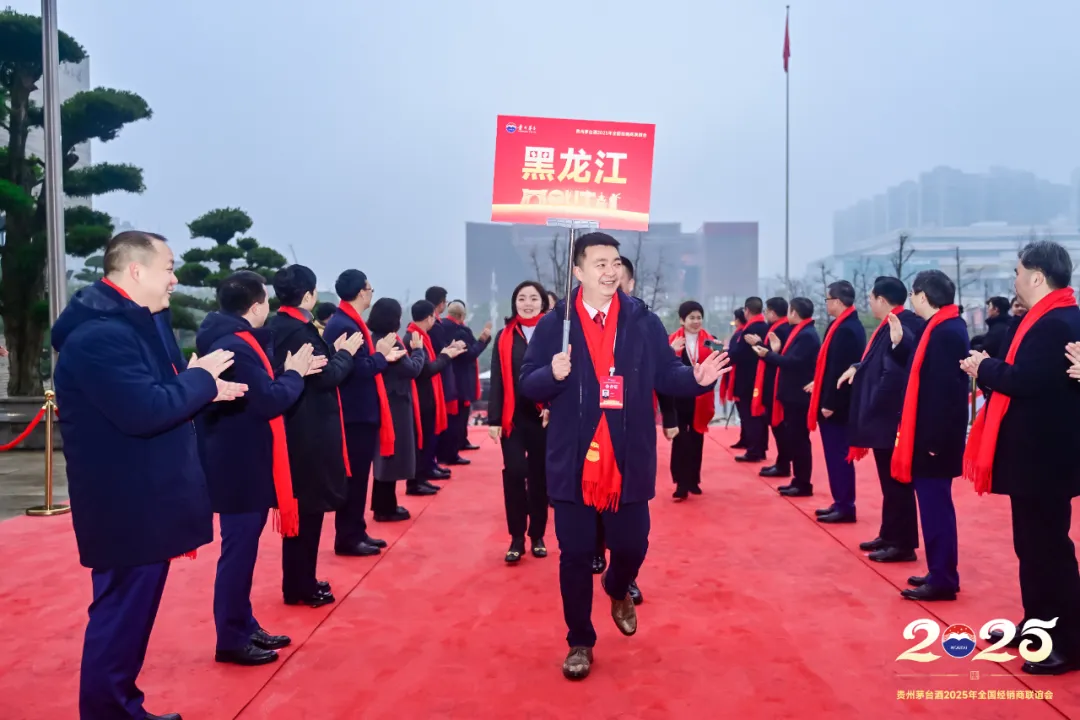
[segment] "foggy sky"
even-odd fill
[[[242,206],[256,221],[250,235],[315,269],[322,288],[330,288],[338,271],[350,265],[368,272],[377,295],[417,298],[431,283],[464,293],[464,222],[489,219],[496,116],[500,113],[656,123],[652,218],[694,229],[704,220],[761,222],[761,276],[782,273],[784,229],[784,2],[768,0],[555,0],[511,3],[483,0],[311,3],[245,0],[172,2],[59,0],[60,27],[81,42],[91,57],[91,85],[135,90],[149,101],[155,117],[127,128],[115,142],[94,145],[94,161],[130,162],[143,166],[148,190],[143,195],[96,198],[94,206],[142,229],[164,233],[180,251],[191,246],[185,223],[213,207]],[[1080,137],[1074,79],[1079,57],[1080,3],[1063,0],[912,0],[902,3],[806,0],[793,4],[791,26],[792,274],[830,251],[832,211],[942,164],[976,172],[1001,164],[1063,183],[1080,163]],[[17,11],[40,12],[34,0],[7,0]]]

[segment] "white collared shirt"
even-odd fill
[[[527,343],[531,340],[535,330],[535,326],[530,327],[530,326],[519,325],[520,328]]]
[[[698,360],[698,334],[686,332],[684,330],[685,350],[689,359],[695,364]]]

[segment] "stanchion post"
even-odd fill
[[[44,414],[42,418],[45,424],[45,504],[27,509],[26,514],[30,516],[51,516],[63,514],[70,512],[70,505],[64,504],[53,504],[54,459],[54,425],[56,410],[54,391],[45,391],[45,402],[42,409]]]
[[[978,388],[975,378],[971,378],[970,389],[970,402],[971,410],[970,414],[969,425],[973,425],[975,420],[977,409],[977,396]]]

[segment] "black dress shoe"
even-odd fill
[[[306,605],[312,608],[316,608],[336,602],[334,596],[328,592],[318,592],[318,591],[307,597],[284,597],[285,604],[293,606],[298,605]]]
[[[688,490],[690,494],[698,495],[702,495],[702,491],[700,485],[694,485],[690,487],[689,486]]]
[[[901,590],[900,595],[906,599],[918,601],[952,601],[956,600],[956,591],[932,585],[924,584],[918,587]]]
[[[431,483],[429,479],[423,479],[419,481],[419,485],[423,487],[429,488],[437,492],[441,490],[441,486],[435,485]]]
[[[504,557],[506,563],[511,564],[519,562],[525,550],[524,546],[525,544],[523,536],[522,538],[513,538],[509,548]]]
[[[387,542],[381,539],[373,538],[367,535],[363,541],[365,544],[373,546],[377,548],[383,549],[387,547]]]
[[[543,558],[547,557],[548,553],[545,542],[543,538],[531,540],[531,551],[534,557],[539,558]]]
[[[1060,675],[1080,669],[1080,662],[1075,661],[1065,656],[1056,649],[1052,649],[1050,655],[1044,660],[1038,663],[1026,662],[1022,665],[1021,670],[1027,674],[1048,676],[1051,675]]]
[[[869,559],[875,562],[886,563],[913,562],[917,560],[917,556],[914,550],[905,550],[894,547],[889,547],[874,551],[869,554]]]
[[[254,666],[267,664],[278,660],[278,654],[274,651],[261,648],[252,643],[241,649],[237,650],[217,650],[215,654],[215,661],[221,663],[228,663],[246,666]]]
[[[410,520],[411,516],[405,508],[399,506],[392,514],[386,514],[378,513],[374,514],[374,520],[377,522],[398,522]]]
[[[291,644],[291,638],[283,635],[270,635],[264,628],[259,628],[251,637],[251,642],[257,647],[266,650],[277,650],[285,647]]]
[[[828,514],[817,516],[817,521],[823,523],[832,524],[856,523],[856,514],[843,513],[838,511],[834,511]]]
[[[468,451],[472,451],[479,450],[479,446],[475,445],[470,442],[463,447],[462,450]]]
[[[747,443],[740,441],[730,446],[731,449],[747,449]]]
[[[448,470],[442,471],[436,468],[426,475],[426,479],[431,480],[443,481],[451,478],[451,474]]]
[[[145,715],[146,720],[182,720],[181,714],[176,713],[170,713],[163,715],[155,715],[147,712]]]
[[[643,597],[641,592],[635,580],[635,581],[631,582],[629,588],[629,595],[635,606],[643,603]]]
[[[860,543],[859,548],[861,551],[868,552],[872,552],[885,549],[889,547],[888,543],[877,536],[874,540]],[[821,513],[826,514],[832,510]]]
[[[335,554],[340,556],[353,557],[366,557],[380,554],[381,550],[377,547],[373,546],[361,541],[349,546],[335,547]]]
[[[672,496],[674,500],[679,501],[684,500],[688,498],[689,491],[685,488],[678,488],[674,491]]]
[[[406,491],[406,495],[413,496],[428,496],[435,495],[438,491],[437,489],[417,483],[414,484],[408,485]]]
[[[746,454],[744,455],[736,456],[735,461],[739,463],[755,463],[764,462],[765,460],[764,456],[753,456]]]
[[[447,464],[452,465],[467,465],[471,464],[471,460],[463,458],[459,455],[459,456],[452,460]]]
[[[436,465],[435,468],[436,472],[441,474],[445,474],[448,478],[452,474],[450,469],[441,465]]]
[[[780,495],[787,497],[809,497],[813,495],[812,489],[805,489],[792,486],[785,486],[784,489],[779,490]]]
[[[831,514],[831,513],[835,512],[835,507],[831,506],[827,508],[820,508],[815,510],[815,515],[818,517]]]
[[[1012,639],[1005,647],[1013,648],[1015,649],[1020,647],[1022,640],[1020,632],[1023,626],[1023,621],[1015,625],[1017,630]],[[992,644],[996,644],[1002,640],[1004,636],[1004,633],[1000,631],[992,631],[989,635],[989,640]]]
[[[594,556],[592,566],[592,574],[602,574],[605,570],[607,566],[606,558],[603,554],[599,556]]]
[[[327,594],[331,594],[331,587],[329,581],[317,581],[316,585],[318,593]]]
[[[762,468],[759,472],[759,476],[773,478],[787,478],[791,476],[791,472],[789,469],[779,468],[776,466],[768,466],[770,467]]]

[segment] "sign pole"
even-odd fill
[[[594,221],[565,219],[548,219],[547,226],[568,227],[568,244],[567,265],[565,289],[565,304],[566,310],[563,325],[563,335],[562,352],[567,352],[569,348],[570,320],[570,298],[573,285],[573,272],[575,253],[575,245],[578,229],[585,229],[593,232],[600,225]]]

